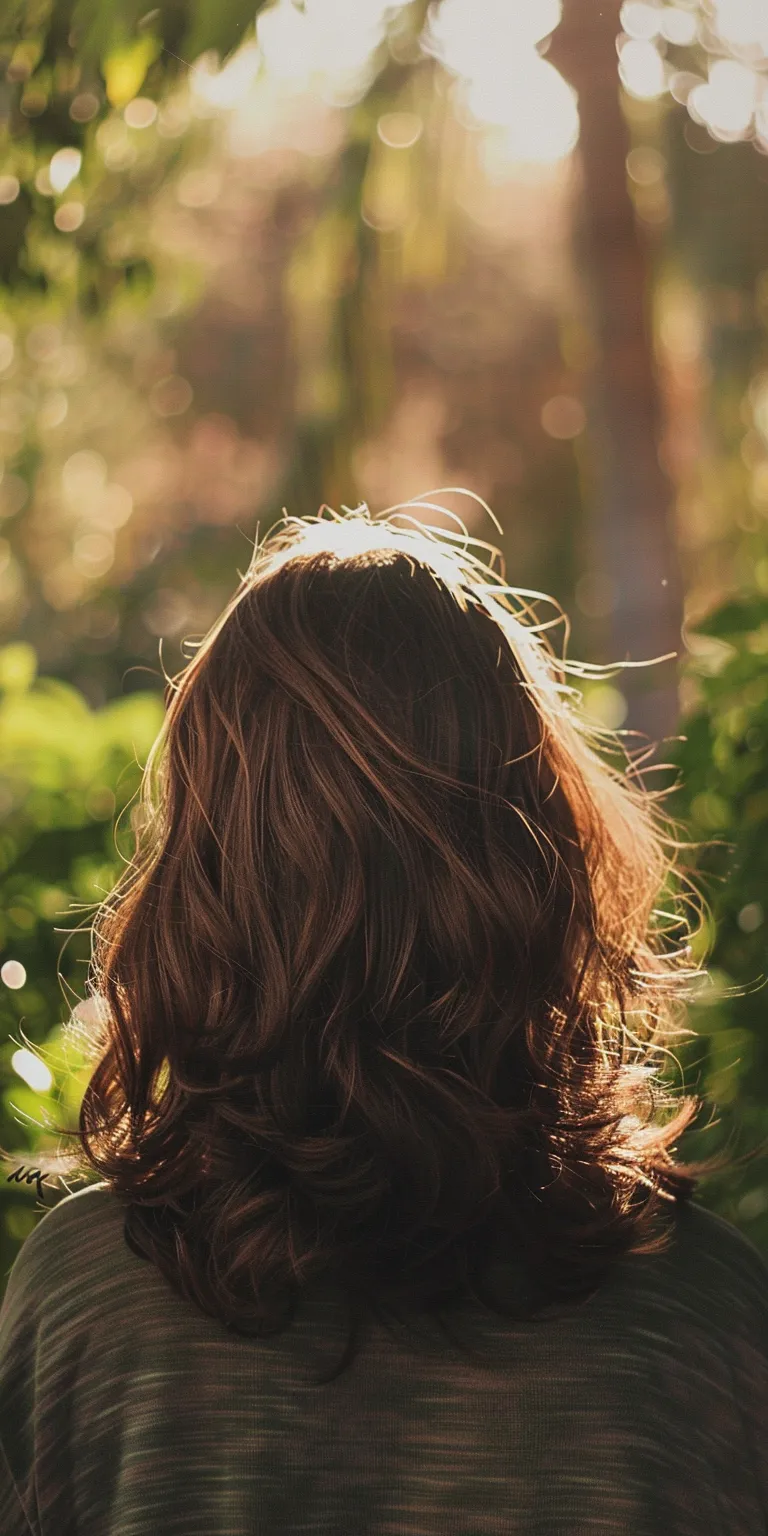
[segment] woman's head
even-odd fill
[[[358,513],[283,523],[258,547],[236,594],[167,694],[167,715],[145,771],[136,855],[94,924],[93,984],[103,1003],[97,1062],[82,1104],[82,1156],[126,1203],[128,1237],[203,1308],[244,1331],[271,1332],[290,1316],[300,1289],[314,1279],[335,1278],[351,1293],[429,1308],[478,1280],[499,1236],[524,1257],[543,1302],[584,1291],[614,1254],[646,1245],[658,1202],[693,1192],[694,1168],[674,1164],[669,1148],[701,1106],[687,1098],[672,1121],[656,1122],[670,1099],[655,1070],[692,974],[682,913],[673,948],[655,906],[671,867],[656,802],[625,767],[608,766],[581,722],[557,660],[520,598],[475,557],[430,534]]]

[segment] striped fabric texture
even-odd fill
[[[315,1387],[313,1379],[339,1359],[346,1336],[346,1310],[327,1290],[308,1301],[285,1333],[261,1341],[234,1334],[187,1302],[125,1243],[121,1208],[105,1185],[90,1185],[46,1211],[13,1263],[0,1313],[0,1536],[402,1536],[768,1536],[768,1267],[755,1246],[733,1226],[695,1203],[678,1207],[673,1245],[666,1254],[623,1258],[595,1295],[546,1323],[510,1323],[470,1301],[461,1305],[461,1334],[473,1347],[468,1359],[425,1322],[417,1348],[374,1324],[351,1368],[333,1383]]]

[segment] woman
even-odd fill
[[[691,1199],[700,1176],[723,1165],[676,1163],[671,1148],[702,1107],[698,1097],[677,1106],[657,1073],[695,978],[682,909],[669,929],[673,858],[657,804],[632,767],[607,763],[574,708],[565,673],[518,595],[466,549],[360,510],[343,518],[289,519],[258,547],[237,593],[168,693],[165,723],[145,769],[136,856],[96,918],[91,982],[99,1021],[74,1155],[59,1165],[98,1179],[48,1210],[16,1257],[0,1316],[0,1530],[7,1536],[238,1536],[253,1532],[367,1536],[716,1536],[768,1532],[768,1267],[744,1235]]]

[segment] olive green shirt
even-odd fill
[[[284,1333],[260,1340],[235,1334],[177,1294],[157,1269],[126,1246],[120,1205],[105,1186],[92,1184],[46,1211],[13,1263],[0,1315],[0,1532],[2,1536],[434,1536],[764,1536],[768,1533],[768,1266],[754,1245],[733,1226],[695,1203],[677,1208],[673,1246],[662,1255],[624,1256],[594,1295],[544,1323],[511,1323],[471,1302],[461,1303],[476,1359],[467,1359],[433,1328],[417,1349],[375,1324],[349,1370],[327,1386],[312,1381],[339,1358],[347,1335],[346,1309],[327,1292],[308,1304]]]

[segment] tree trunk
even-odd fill
[[[604,571],[612,578],[616,599],[611,622],[611,660],[642,661],[682,649],[682,587],[674,532],[672,487],[660,464],[661,415],[653,355],[650,314],[651,275],[649,253],[638,226],[627,184],[626,157],[631,144],[621,107],[616,40],[620,30],[620,0],[565,0],[563,21],[553,37],[548,57],[578,92],[581,130],[582,195],[576,236],[597,346],[593,385],[596,504],[594,508],[596,542]],[[630,704],[625,727],[642,732],[656,743],[676,731],[678,720],[677,662],[671,661],[646,669],[629,669],[615,678]]]

